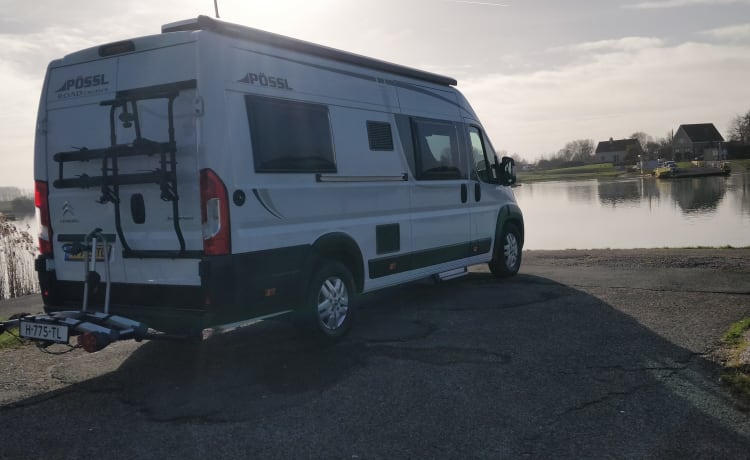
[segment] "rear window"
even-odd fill
[[[320,104],[307,103],[250,95],[245,98],[256,172],[309,172],[313,173],[336,172],[336,168],[328,107]]]

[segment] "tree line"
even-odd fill
[[[0,186],[0,201],[11,201],[14,199],[22,197],[29,197],[33,198],[32,192],[25,191],[17,187],[9,186]]]
[[[556,153],[544,156],[536,163],[538,168],[559,168],[579,166],[597,162],[596,153],[596,142],[592,139],[578,139],[567,143]],[[639,154],[645,159],[672,158],[672,132],[663,137],[655,138],[643,132],[635,132],[630,135],[628,139],[637,139],[641,150],[631,146],[627,148],[623,163],[637,163]]]
[[[580,166],[585,164],[594,163],[598,160],[595,155],[596,143],[591,139],[577,139],[567,143],[558,152],[543,156],[537,161],[536,166],[543,169]],[[673,158],[673,132],[668,133],[664,136],[656,138],[640,131],[630,134],[629,139],[637,139],[641,149],[631,147],[626,152],[622,161],[626,164],[635,164],[638,160],[638,155],[642,155],[642,159]],[[748,112],[733,118],[730,124],[727,137],[728,142],[746,146],[750,146],[750,109]],[[519,163],[524,163],[519,155],[515,154],[511,156]]]
[[[5,212],[16,215],[26,215],[35,213],[33,195],[29,192],[25,192],[16,187],[0,187],[0,213]]]

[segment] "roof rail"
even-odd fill
[[[201,15],[196,18],[169,23],[162,26],[162,33],[185,31],[208,30],[223,35],[242,39],[332,60],[415,79],[446,86],[457,86],[457,81],[453,78],[356,54],[257,29],[215,19],[205,15]]]

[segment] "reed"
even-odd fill
[[[38,283],[34,271],[34,261],[36,250],[33,237],[28,230],[21,229],[0,213],[0,300],[27,295],[39,291]]]

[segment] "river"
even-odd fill
[[[711,177],[669,180],[648,177],[640,178],[542,182],[523,184],[513,190],[524,213],[526,232],[525,249],[573,249],[726,246],[742,247],[750,245],[750,171],[734,172],[730,177]]]

